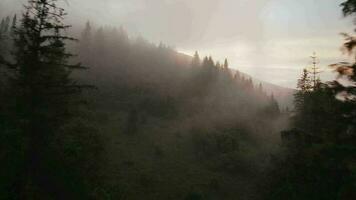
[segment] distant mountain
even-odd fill
[[[268,94],[274,95],[274,96],[277,100],[279,104],[281,109],[283,110],[287,108],[292,108],[295,106],[293,105],[294,93],[297,91],[294,89],[288,88],[277,85],[267,82],[259,80],[245,73],[238,71],[247,78],[252,78],[253,81],[257,86],[261,83],[265,92]],[[239,70],[234,70],[237,71]]]

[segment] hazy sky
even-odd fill
[[[68,0],[67,7],[71,19],[75,19],[83,23],[87,19],[97,24],[118,26],[122,25],[134,35],[140,34],[149,40],[156,42],[163,42],[175,47],[180,51],[191,55],[197,49],[202,55],[210,55],[221,60],[227,57],[230,61],[231,66],[262,80],[289,87],[295,87],[296,81],[302,69],[310,63],[309,57],[315,50],[320,58],[321,66],[327,68],[328,64],[339,61],[344,57],[340,51],[342,39],[338,33],[353,31],[351,20],[342,17],[339,5],[344,0]],[[22,0],[0,0],[0,7],[10,11],[18,11]]]

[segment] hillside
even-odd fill
[[[197,55],[192,57],[179,53],[163,44],[157,45],[150,43],[142,38],[130,38],[125,30],[99,29],[93,31],[87,27],[83,33],[78,49],[81,61],[91,68],[79,78],[84,82],[94,83],[99,89],[88,94],[102,122],[99,127],[100,135],[104,135],[107,161],[101,172],[109,179],[107,183],[123,190],[124,195],[132,199],[200,199],[204,197],[235,200],[237,195],[244,199],[256,199],[259,195],[255,192],[263,169],[267,167],[269,162],[265,159],[269,154],[278,150],[280,138],[279,133],[287,124],[287,120],[280,112],[276,99],[261,89],[249,78],[229,68],[227,61],[221,65],[209,57],[201,58]],[[121,194],[114,190],[108,192],[117,198]],[[271,87],[276,92],[278,87]]]
[[[339,32],[342,27],[333,22],[333,6],[342,8],[343,16],[356,16],[356,0],[330,1],[320,4],[293,1],[276,1],[214,0],[157,0],[153,1],[123,0],[88,1],[32,0],[2,0],[10,11],[23,3],[21,14],[3,17],[4,3],[0,3],[0,200],[61,200],[65,199],[86,200],[335,200],[356,200],[356,54],[356,35],[344,33],[343,53],[351,58],[349,62],[327,59],[334,58],[333,34]],[[195,48],[221,56],[237,59],[249,66],[249,74],[242,73],[226,59],[218,61],[211,56],[202,57],[198,52],[188,56],[165,44],[153,43],[140,36],[140,32],[152,41],[165,41],[187,48]],[[318,62],[327,62],[336,63],[330,65],[338,75],[334,80],[326,82],[319,78]],[[312,56],[312,69],[304,69],[300,77],[291,69],[308,59],[302,56],[311,49],[320,52]],[[261,76],[262,80],[297,82],[296,91],[256,79],[252,74]],[[134,36],[130,36],[123,27],[115,28],[119,20]],[[284,70],[258,67],[263,66],[285,66]],[[69,12],[69,25],[65,20],[67,13],[64,4]],[[304,26],[313,24],[325,24],[329,26]],[[79,23],[89,19],[83,28]]]
[[[243,74],[248,78],[252,78],[253,82],[256,84],[257,87],[259,84],[262,84],[264,91],[269,94],[273,94],[280,106],[280,108],[284,110],[285,109],[288,107],[290,109],[294,107],[293,103],[294,95],[296,91],[295,89],[288,88],[277,85],[256,79],[251,76],[247,74]]]
[[[235,69],[235,67],[232,67],[231,70],[233,74],[237,72],[245,77],[245,79],[252,79],[254,83],[255,87],[259,87],[259,84],[262,84],[263,89],[267,94],[271,95],[273,94],[279,104],[281,109],[284,110],[287,108],[291,109],[294,107],[293,102],[294,95],[296,91],[295,89],[288,88],[277,85],[256,79],[254,77],[242,72]],[[190,56],[182,53],[178,53],[177,56],[178,60],[188,66],[189,66],[189,64],[193,58],[193,57]]]

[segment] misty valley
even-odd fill
[[[292,89],[262,80],[244,72],[227,59],[219,60],[196,51],[192,56],[179,51],[168,44],[152,42],[144,36],[132,34],[125,27],[90,22],[78,23],[68,21],[66,11],[70,4],[55,0],[26,0],[20,13],[11,12],[0,6],[0,127],[0,200],[85,199],[109,200],[113,199],[134,200],[356,200],[356,78],[355,49],[356,39],[353,33],[343,35],[342,51],[351,58],[328,64],[334,73],[331,80],[321,80],[316,53],[312,57],[312,67],[300,70],[300,76],[294,78],[298,84]],[[356,0],[346,0],[337,8],[346,20],[356,16]]]

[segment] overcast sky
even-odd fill
[[[69,19],[74,19],[82,23],[88,19],[96,24],[118,26],[123,25],[128,31],[134,35],[140,34],[149,40],[155,42],[161,41],[174,47],[180,51],[191,55],[196,49],[203,55],[210,55],[221,60],[227,57],[230,61],[231,66],[262,80],[288,87],[295,87],[296,81],[302,69],[310,63],[309,56],[316,50],[320,60],[320,66],[327,68],[328,64],[339,61],[344,58],[340,51],[341,39],[339,32],[352,32],[352,26],[351,19],[343,19],[339,5],[344,0],[68,0],[66,7],[70,15]],[[22,0],[0,0],[0,7],[9,12],[13,11],[19,12]]]

